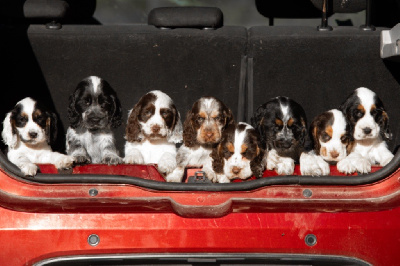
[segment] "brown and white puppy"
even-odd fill
[[[158,170],[164,174],[168,174],[176,168],[176,143],[182,142],[182,124],[180,119],[180,115],[172,100],[168,95],[160,90],[151,91],[144,95],[128,114],[128,118],[125,137],[127,141],[125,145],[125,155],[124,162],[128,164],[147,164],[151,163],[158,164]]]
[[[222,133],[228,125],[235,123],[232,112],[223,102],[213,97],[202,97],[193,104],[192,108],[187,114],[183,127],[183,144],[179,149],[177,155],[177,168],[165,178],[169,182],[181,182],[186,165],[201,167],[211,160],[210,154],[213,148],[221,141]]]
[[[59,169],[72,167],[74,161],[73,157],[68,156],[57,152],[53,152],[50,145],[57,135],[57,119],[55,114],[47,109],[31,98],[27,97],[17,103],[11,112],[8,113],[3,123],[2,137],[4,142],[8,147],[7,155],[9,160],[21,169],[22,173],[27,176],[32,176],[36,174],[38,169],[37,164],[53,164]]]
[[[300,167],[302,175],[310,175],[315,176],[324,175],[328,175],[330,171],[329,163],[340,163],[340,161],[346,158],[352,148],[353,139],[350,133],[350,126],[347,122],[343,113],[336,109],[332,109],[332,110],[322,113],[313,120],[310,127],[310,131],[313,142],[313,152],[309,152],[308,154],[302,154],[300,161]]]
[[[371,171],[371,165],[376,164],[384,166],[392,160],[393,155],[389,150],[387,146],[386,141],[390,140],[392,135],[389,129],[389,118],[381,100],[374,92],[364,87],[360,87],[351,94],[339,108],[345,115],[352,129],[351,133],[354,139],[354,144],[350,153],[347,158],[338,164],[338,170],[345,173],[352,173],[357,171],[363,173],[367,173]]]
[[[221,183],[228,183],[234,179],[246,179],[254,175],[258,178],[262,177],[264,168],[262,164],[262,160],[264,155],[264,151],[261,147],[259,134],[253,127],[248,124],[242,122],[237,125],[229,125],[222,134],[222,139],[218,146],[214,148],[211,154],[213,174],[208,173],[207,176],[211,181]]]

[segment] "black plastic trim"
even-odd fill
[[[397,170],[400,164],[400,151],[398,151],[390,163],[377,172],[355,176],[278,176],[266,178],[262,178],[246,182],[222,184],[204,183],[172,183],[162,182],[127,176],[113,175],[83,174],[76,178],[76,175],[62,174],[52,175],[54,174],[42,174],[40,173],[33,177],[23,177],[21,173],[17,167],[6,159],[5,155],[0,152],[0,166],[13,174],[15,178],[19,178],[23,180],[28,180],[32,182],[46,184],[127,184],[142,187],[149,189],[163,191],[247,191],[261,188],[266,186],[277,185],[345,185],[352,186],[370,184],[376,182],[385,178]]]

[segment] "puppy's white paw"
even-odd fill
[[[54,163],[57,169],[66,169],[71,168],[74,162],[74,157],[66,155],[60,154],[60,155],[56,161]]]
[[[230,183],[230,181],[226,176],[222,174],[222,175],[217,174],[218,183]]]
[[[371,172],[371,164],[369,160],[365,158],[359,158],[356,160],[352,161],[353,164],[356,169],[356,171],[361,172],[359,173],[365,174]]]
[[[394,155],[390,155],[392,156],[388,156],[388,157],[383,159],[380,163],[381,166],[385,166],[393,159]]]
[[[202,169],[205,173],[207,178],[214,183],[218,182],[217,175],[213,170],[211,167],[206,167],[205,165]]]
[[[279,175],[292,175],[294,172],[294,166],[295,168],[294,160],[290,158],[284,157],[280,157],[280,162],[277,164],[276,171]]]
[[[184,168],[180,167],[176,167],[171,173],[166,176],[166,181],[169,182],[181,182],[184,174]]]
[[[26,163],[22,165],[21,166],[20,168],[22,172],[25,176],[32,176],[36,175],[38,168],[38,166],[32,163]]]
[[[167,175],[173,171],[176,167],[177,166],[176,161],[176,159],[174,155],[170,153],[164,153],[160,159],[160,160],[158,163],[158,168],[159,172],[164,174]]]
[[[124,160],[123,160],[125,164],[144,164],[144,159],[141,153],[138,153],[134,155],[129,155],[125,156]]]
[[[353,165],[352,160],[348,158],[344,158],[344,159],[338,162],[337,165],[337,170],[342,173],[349,174],[351,174],[357,171],[356,167]]]
[[[114,154],[111,154],[112,153],[105,155],[105,156],[102,161],[102,163],[110,165],[114,165],[121,164],[123,162],[122,157],[121,159],[118,155]]]
[[[279,166],[277,166],[280,161],[280,158],[277,153],[276,150],[272,150],[268,152],[266,159],[266,169],[268,170],[272,170],[277,168]]]
[[[315,176],[328,175],[330,172],[330,168],[328,163],[320,156],[313,154],[302,153],[300,157],[300,170],[302,175],[308,175]]]

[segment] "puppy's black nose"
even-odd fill
[[[372,129],[368,127],[367,127],[363,129],[364,134],[368,135],[369,134],[372,132]]]
[[[35,139],[36,138],[38,134],[35,132],[29,132],[29,134],[30,138]]]

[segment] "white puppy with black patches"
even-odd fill
[[[295,163],[297,163],[301,154],[304,150],[308,137],[306,125],[306,117],[304,109],[295,101],[287,97],[280,96],[270,100],[259,107],[258,107],[251,120],[252,125],[258,132],[261,138],[261,142],[265,153],[263,162],[268,170],[274,170],[280,175],[290,175],[294,173]]]
[[[337,165],[339,171],[346,173],[352,173],[357,171],[361,173],[367,173],[371,171],[371,164],[377,164],[383,167],[392,160],[393,155],[389,150],[387,146],[386,141],[391,139],[391,135],[389,128],[389,118],[381,100],[374,92],[366,88],[362,87],[355,90],[345,101],[340,108],[345,115],[352,129],[351,133],[354,139],[354,144],[349,155]]]
[[[70,125],[67,131],[66,144],[67,153],[75,158],[76,162],[79,164],[93,163],[116,164],[122,163],[122,159],[119,156],[116,148],[112,129],[121,125],[122,112],[120,102],[115,92],[107,81],[95,76],[91,76],[81,81],[74,92],[70,97],[68,110]]]
[[[176,144],[182,142],[182,124],[180,119],[180,115],[172,100],[168,95],[160,90],[151,91],[144,95],[129,113],[128,118],[125,137],[127,141],[125,145],[125,155],[124,162],[128,164],[157,164],[160,172],[165,175],[169,174],[176,166]]]
[[[4,142],[8,147],[7,157],[13,163],[20,168],[23,174],[27,176],[32,176],[36,174],[38,170],[37,164],[54,164],[59,169],[71,168],[74,161],[73,157],[68,156],[57,152],[53,152],[51,148],[50,143],[55,140],[57,132],[57,119],[55,114],[49,111],[34,100],[28,97],[18,102],[12,111],[7,114],[3,124],[2,138]]]

